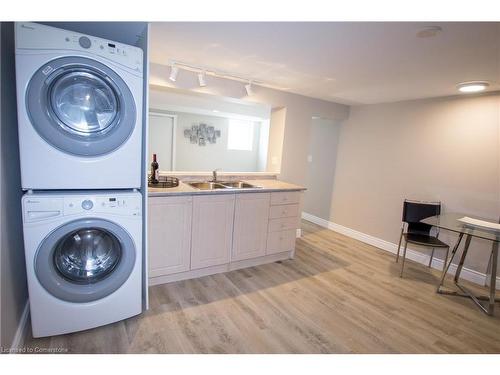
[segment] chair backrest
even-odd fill
[[[405,200],[403,206],[403,210],[402,221],[408,224],[407,232],[409,233],[429,235],[432,226],[419,222],[422,220],[429,217],[439,215],[441,211],[441,202],[426,202],[411,200]]]

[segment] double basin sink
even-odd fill
[[[187,184],[192,187],[201,190],[209,190],[230,189],[257,189],[262,187],[250,184],[246,182],[242,181],[218,181],[214,182],[191,182]]]

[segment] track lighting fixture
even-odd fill
[[[204,87],[206,86],[205,73],[206,72],[200,72],[197,74],[198,78],[199,85],[200,87]]]
[[[177,78],[179,70],[179,68],[177,66],[173,65],[171,66],[171,70],[169,78],[172,82],[175,82]]]
[[[245,88],[247,96],[251,96],[254,95],[254,86],[266,87],[281,90],[281,87],[250,78],[228,72],[220,71],[204,66],[196,65],[175,60],[170,60],[166,63],[170,66],[170,70],[169,81],[176,82],[180,70],[189,71],[197,76],[199,87],[207,87],[207,76],[209,76],[239,82],[243,84]]]
[[[253,90],[252,83],[253,82],[249,81],[248,84],[245,85],[245,88],[248,96],[252,96],[253,94]]]

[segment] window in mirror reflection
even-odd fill
[[[229,150],[252,151],[253,147],[254,124],[252,121],[236,119],[229,119],[228,134],[227,149]]]

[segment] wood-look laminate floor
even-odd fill
[[[495,318],[486,316],[467,299],[435,294],[439,272],[408,260],[404,279],[399,279],[399,265],[395,264],[393,255],[303,220],[303,237],[298,240],[295,259],[197,279],[150,287],[150,310],[140,316],[106,326],[82,332],[40,339],[30,339],[26,346],[42,348],[64,348],[73,353],[500,353],[500,305]]]

